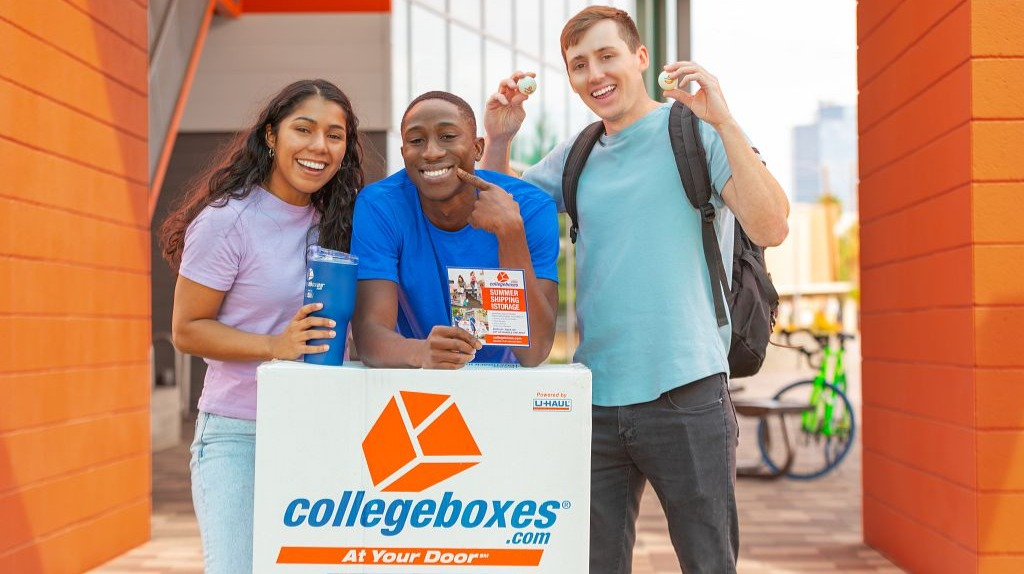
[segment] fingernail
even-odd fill
[[[328,351],[330,349],[330,345],[324,344],[326,345],[322,345],[323,349],[323,351]]]
[[[318,309],[323,308],[323,303],[317,303],[316,306]]]
[[[330,327],[334,327],[336,326],[336,322],[333,320],[329,320],[329,322],[328,326]]]
[[[334,332],[333,330],[329,332],[329,336],[330,338],[334,338],[336,335],[335,330]]]

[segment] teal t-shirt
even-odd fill
[[[573,360],[587,365],[593,372],[593,403],[602,406],[619,406],[651,401],[667,390],[728,370],[729,325],[718,328],[711,292],[711,284],[703,252],[699,212],[688,203],[677,169],[667,129],[670,105],[666,103],[615,135],[603,136],[590,155],[580,179],[577,198],[579,230],[576,246],[577,292],[576,305],[581,341]],[[721,199],[721,189],[732,175],[720,137],[710,125],[699,122],[714,190],[712,201],[717,211],[715,222],[727,274],[730,278],[735,218]],[[560,176],[575,135],[523,174],[523,178],[549,193],[564,212]]]

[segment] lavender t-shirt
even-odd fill
[[[310,206],[299,207],[286,203],[260,187],[242,200],[230,200],[224,208],[206,207],[191,224],[186,233],[183,257],[179,273],[190,280],[226,293],[217,317],[221,323],[249,333],[274,334],[281,333],[302,304],[307,236],[314,223],[314,209]],[[208,366],[199,406],[200,411],[230,417],[254,420],[256,416],[256,370],[259,362],[229,362],[206,359]]]

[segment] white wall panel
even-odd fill
[[[362,130],[387,130],[390,126],[390,16],[386,14],[349,14],[247,14],[237,19],[216,18],[211,26],[180,127],[181,132],[214,132],[235,131],[245,126],[259,110],[264,102],[286,84],[299,79],[321,77],[336,83],[352,100]]]

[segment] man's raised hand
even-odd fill
[[[485,104],[484,115],[484,130],[488,137],[509,140],[515,136],[527,116],[523,104],[529,97],[518,90],[517,82],[524,77],[535,77],[536,73],[517,71],[509,77],[502,80],[499,84],[497,91],[490,96]]]
[[[672,98],[688,106],[697,117],[715,127],[733,119],[725,100],[718,79],[696,63],[688,61],[681,61],[665,65],[664,69],[668,74],[669,78],[678,79],[677,88],[664,91],[664,95]],[[691,82],[695,82],[698,86],[698,90],[691,95],[686,86]]]

